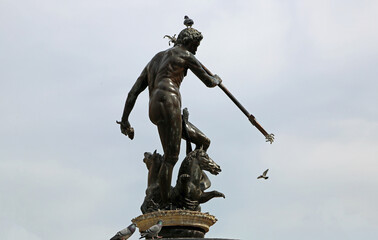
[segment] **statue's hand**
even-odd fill
[[[118,121],[115,122],[118,124],[120,124],[120,128],[122,133],[127,136],[132,140],[134,137],[134,130],[131,126],[129,122],[129,121],[124,122]]]
[[[217,84],[215,86],[219,85],[222,81],[222,80],[219,76],[215,74],[214,76],[213,74],[214,79],[215,79],[214,83]]]

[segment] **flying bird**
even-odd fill
[[[270,177],[266,176],[269,169],[268,169],[264,171],[262,175],[258,176],[257,179],[264,178],[265,180],[269,178]]]
[[[153,237],[161,238],[163,237],[159,236],[158,235],[162,228],[163,222],[162,220],[159,220],[156,225],[151,226],[150,228],[145,231],[141,233],[141,237],[138,239],[149,237],[153,239],[155,238]]]
[[[188,27],[191,27],[194,23],[194,21],[187,16],[184,16],[185,21],[184,19],[184,25]]]
[[[115,236],[110,239],[111,240],[125,240],[129,238],[129,237],[135,232],[136,226],[134,223],[128,226],[128,227],[121,230],[117,232]]]

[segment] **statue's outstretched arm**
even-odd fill
[[[133,139],[134,135],[134,130],[131,126],[128,119],[131,112],[135,104],[137,98],[139,94],[147,88],[148,84],[147,71],[147,67],[145,67],[141,74],[138,78],[129,92],[126,101],[121,122],[116,122],[120,124],[121,132],[127,136],[131,139]]]
[[[197,60],[193,54],[190,54],[187,59],[189,69],[208,87],[214,87],[221,83],[222,81],[220,77],[216,75],[209,75],[202,66],[202,64]]]

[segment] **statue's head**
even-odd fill
[[[208,171],[212,174],[215,175],[219,174],[220,171],[221,173],[221,169],[219,165],[215,163],[215,161],[209,157],[207,153],[204,151],[202,147],[199,149],[197,149],[193,151],[196,155],[196,159],[197,159],[200,166],[202,170]]]
[[[177,45],[181,45],[185,47],[187,50],[194,54],[196,53],[197,49],[200,44],[200,42],[203,38],[202,33],[197,30],[193,28],[184,28],[179,34],[175,43],[175,47]]]

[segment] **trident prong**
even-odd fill
[[[272,133],[270,134],[268,134],[264,137],[266,138],[266,142],[270,142],[270,144],[272,144],[274,140],[274,134]]]

